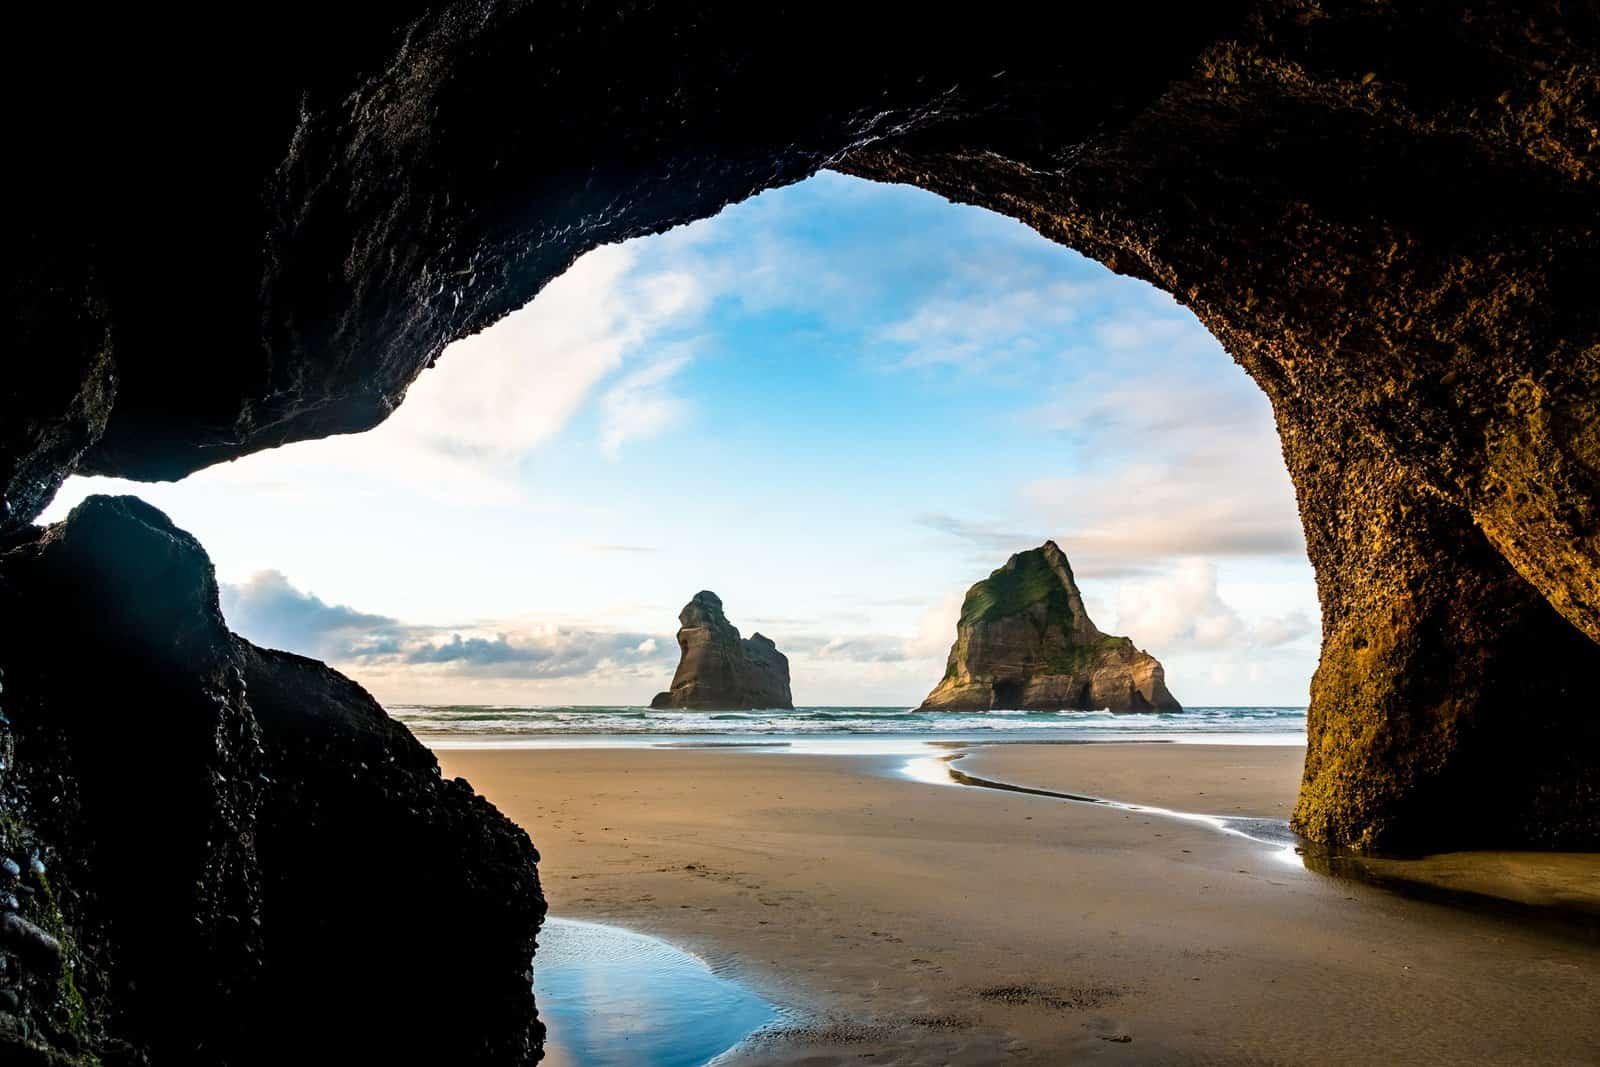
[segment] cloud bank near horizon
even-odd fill
[[[299,587],[278,570],[264,570],[243,582],[221,584],[221,606],[229,626],[247,641],[324,660],[395,703],[459,702],[449,695],[452,685],[498,692],[510,702],[561,703],[573,691],[609,694],[595,703],[645,704],[653,693],[665,688],[677,663],[678,649],[672,633],[649,633],[575,624],[485,620],[464,624],[411,623],[327,601]],[[1115,628],[1167,659],[1232,649],[1269,650],[1314,634],[1315,624],[1300,614],[1248,620],[1219,595],[1215,567],[1192,560],[1174,582],[1158,579],[1123,587],[1115,608]],[[794,620],[784,629],[765,628],[789,658],[797,695],[816,685],[859,684],[874,692],[886,685],[932,688],[954,639],[963,593],[951,592],[919,615],[913,633],[819,632],[813,620]],[[1224,670],[1241,668],[1230,659]]]
[[[387,673],[401,667],[430,667],[463,676],[513,680],[580,678],[608,670],[634,677],[676,664],[675,645],[669,660],[658,635],[561,625],[516,623],[414,624],[333,604],[296,587],[281,571],[260,571],[243,583],[221,585],[221,607],[230,627],[251,642],[317,658],[361,672]]]

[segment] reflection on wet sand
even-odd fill
[[[534,984],[540,1014],[547,1027],[545,1067],[612,1067],[697,1067],[720,1055],[776,1017],[775,1008],[736,982],[716,975],[702,960],[659,939],[614,926],[551,917],[541,931],[534,969]]]
[[[1600,1042],[1600,938],[1515,916],[1434,904],[1276,860],[1277,848],[1198,820],[957,784],[926,785],[899,774],[908,755],[809,755],[759,750],[580,749],[442,751],[445,775],[462,775],[530,832],[542,851],[541,875],[556,913],[643,929],[689,948],[770,1001],[795,1010],[721,1057],[718,1065],[1039,1065],[1114,1059],[1129,1063],[1590,1063]],[[1131,800],[1173,812],[1280,821],[1290,814],[1304,752],[1298,746],[982,745],[958,764],[968,775],[1066,793]]]
[[[1329,849],[1294,835],[1286,819],[1207,814],[999,780],[970,773],[955,765],[973,753],[969,748],[939,756],[916,757],[905,763],[901,773],[918,781],[992,789],[1107,807],[1193,823],[1261,844],[1277,858],[1326,876],[1354,880],[1376,887],[1442,903],[1517,913],[1530,913],[1529,917],[1562,925],[1600,929],[1600,853],[1570,853],[1491,851],[1462,852],[1410,857],[1364,855]]]

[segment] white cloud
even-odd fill
[[[1114,632],[1132,637],[1139,646],[1171,651],[1228,650],[1237,652],[1280,646],[1316,632],[1313,623],[1303,612],[1293,612],[1249,621],[1219,593],[1217,566],[1205,559],[1184,559],[1163,576],[1122,583],[1117,593]]]
[[[861,632],[827,635],[790,631],[784,635],[781,647],[797,656],[819,660],[850,661],[862,663],[893,663],[944,660],[955,638],[957,622],[965,590],[952,590],[921,612],[916,621],[914,631],[909,637],[902,633]]]
[[[974,293],[964,279],[961,287],[918,306],[909,316],[880,328],[878,338],[904,350],[900,365],[910,367],[943,364],[990,366],[1019,358],[1043,355],[1038,336],[1063,327],[1080,317],[1080,305],[1093,296],[1097,284],[1063,280],[1038,286],[1008,285],[1002,289],[993,288],[993,283]]]
[[[1162,317],[1154,315],[1119,317],[1099,324],[1093,330],[1097,342],[1105,348],[1117,350],[1147,349],[1153,346],[1175,346],[1193,340],[1194,323],[1178,317]]]
[[[919,616],[915,635],[906,642],[906,652],[909,658],[930,658],[944,661],[955,638],[956,629],[965,595],[965,590],[953,590]]]
[[[227,624],[248,641],[328,660],[361,681],[409,675],[508,680],[600,679],[605,682],[652,678],[676,660],[675,645],[669,655],[655,636],[596,627],[540,622],[485,621],[463,625],[415,624],[330,603],[300,589],[279,571],[261,571],[243,583],[221,585],[221,603]]]
[[[1071,557],[1087,571],[1127,569],[1181,556],[1304,558],[1304,538],[1296,501],[1267,401],[1235,367],[1215,367],[1207,377],[1170,371],[1143,374],[1083,397],[1061,397],[1035,410],[1034,418],[1078,445],[1076,470],[1062,476],[1036,479],[1023,488],[1024,500],[1043,525],[1072,545]]]
[[[857,634],[853,635],[836,635],[827,639],[803,636],[792,638],[789,643],[797,655],[808,655],[818,660],[840,660],[861,663],[899,663],[907,658],[905,640],[893,635]]]
[[[885,339],[908,348],[905,363],[955,363],[972,372],[986,371],[1026,383],[1058,383],[1021,416],[1039,427],[1042,439],[1036,472],[1013,500],[1012,507],[977,519],[957,513],[923,515],[917,522],[984,549],[1016,551],[1051,536],[1067,544],[1077,572],[1093,576],[1127,576],[1190,555],[1304,559],[1303,532],[1268,401],[1191,313],[1170,296],[1145,285],[1106,278],[1061,281],[1039,276],[1037,263],[1001,249],[982,264],[954,273],[945,290],[881,332]]]
[[[624,375],[603,399],[602,447],[608,451],[666,428],[683,411],[683,402],[666,391],[666,382],[685,362],[682,354],[660,359],[662,350],[681,352],[714,295],[688,266],[654,257],[645,264],[637,244],[604,246],[586,254],[527,305],[482,332],[454,343],[412,384],[402,405],[383,424],[365,433],[292,444],[211,468],[193,476],[196,481],[288,496],[302,495],[304,487],[342,481],[348,491],[407,492],[459,504],[527,504],[517,469],[524,458],[562,432],[608,378]],[[654,355],[656,361],[630,372],[629,365]]]
[[[1032,479],[1021,486],[1011,516],[978,519],[941,514],[919,515],[918,524],[993,552],[1009,554],[1053,536],[1067,551],[1079,577],[1125,577],[1145,573],[1182,557],[1304,559],[1304,534],[1268,402],[1236,368],[1222,364],[1205,377],[1178,371],[1131,373],[1119,383],[1088,386],[1035,407],[1029,417],[1068,443],[1063,474]]]
[[[1183,562],[1171,576],[1122,583],[1116,602],[1116,631],[1133,636],[1138,644],[1165,649],[1183,645],[1211,648],[1221,647],[1242,636],[1245,626],[1237,612],[1221,600],[1217,588],[1217,573],[1214,565],[1199,559]]]
[[[913,520],[916,524],[972,544],[986,550],[1009,553],[1028,547],[1038,540],[1032,533],[1023,532],[1018,529],[981,520],[970,520],[940,513],[923,513]]]
[[[672,305],[633,318],[618,304],[634,254],[621,245],[597,249],[549,285],[534,301],[483,332],[449,346],[437,366],[420,377],[389,424],[447,454],[499,459],[516,458],[560,431],[598,380],[621,365],[626,348]]]
[[[1260,618],[1252,627],[1252,639],[1255,644],[1266,647],[1276,647],[1315,633],[1319,633],[1320,627],[1302,610]]]
[[[601,448],[606,455],[616,459],[625,443],[651,438],[676,425],[688,412],[688,402],[670,391],[671,381],[688,362],[688,356],[680,354],[660,359],[624,377],[607,391],[601,402],[602,421]]]
[[[478,335],[461,340],[445,351],[437,367],[423,374],[387,426],[441,454],[502,466],[511,464],[561,431],[600,382],[640,351],[654,351],[666,336],[692,323],[703,312],[710,297],[691,271],[672,268],[639,271],[637,245],[611,245],[591,251],[545,288],[533,302]],[[617,389],[641,389],[673,373],[659,362],[624,379]]]
[[[344,605],[332,605],[295,587],[281,571],[264,569],[240,584],[221,584],[220,591],[221,607],[230,627],[258,644],[320,657],[354,656],[356,648],[372,648],[377,641],[388,642],[400,625],[391,618],[357,611]]]

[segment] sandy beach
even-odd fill
[[[673,940],[792,1011],[794,1022],[744,1046],[733,1058],[738,1063],[1049,1064],[1096,1058],[1132,1063],[1309,1063],[1352,1062],[1594,1063],[1600,1056],[1600,940],[1595,926],[1439,904],[1310,870],[1284,851],[1161,815],[963,786],[929,784],[898,775],[901,757],[792,755],[744,750],[593,749],[441,750],[445,774],[465,777],[535,838],[552,914],[617,923]],[[993,746],[966,754],[957,766],[996,780],[1218,815],[1284,818],[1293,802],[1303,750],[1291,747],[1118,744]],[[1600,867],[1594,856],[1558,859],[1567,885],[1593,885]],[[1495,866],[1454,857],[1458,871]]]

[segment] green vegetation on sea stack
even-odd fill
[[[971,625],[1019,613],[1034,604],[1046,602],[1051,617],[1072,612],[1072,606],[1065,587],[1047,559],[1045,548],[1015,554],[1007,565],[993,572],[988,579],[975,584],[969,590],[964,601],[960,618],[960,625]]]
[[[977,710],[1000,709],[1055,710],[1178,711],[1182,709],[1165,686],[1163,668],[1152,656],[1136,648],[1131,638],[1103,634],[1090,619],[1065,554],[1052,540],[1037,548],[1016,554],[986,579],[973,585],[966,596],[943,678],[921,707],[927,710]]]

